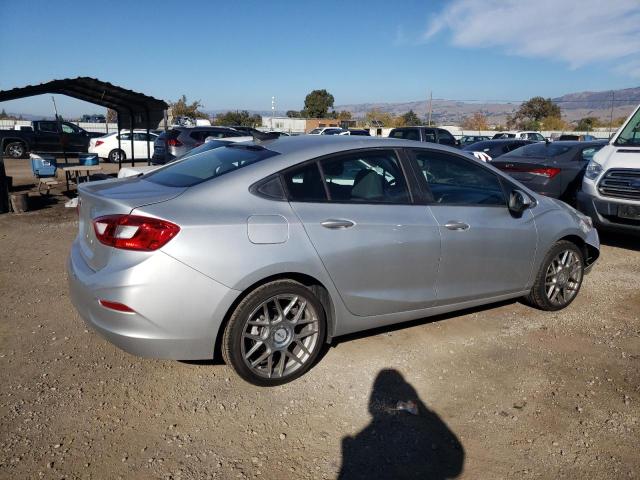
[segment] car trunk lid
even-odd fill
[[[176,198],[187,189],[183,187],[171,187],[160,185],[146,181],[140,178],[132,178],[127,180],[99,182],[80,185],[78,205],[79,215],[79,234],[78,238],[82,256],[89,266],[95,271],[102,269],[106,266],[115,248],[103,244],[97,239],[93,225],[93,220],[104,215],[119,214],[129,214],[133,209],[143,206],[164,202]],[[128,254],[140,254],[137,252],[131,253]]]
[[[555,167],[555,162],[549,160],[543,157],[511,157],[507,158],[503,157],[497,160],[491,161],[491,165],[507,173],[515,179],[519,181],[526,182],[544,176],[548,178],[552,178],[560,172],[560,169]]]

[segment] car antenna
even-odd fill
[[[265,132],[255,131],[251,133],[255,143],[260,143],[271,140],[274,140],[280,137],[279,133],[275,132]]]

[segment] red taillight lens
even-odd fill
[[[168,139],[167,141],[167,145],[169,146],[178,147],[184,145],[179,140],[175,139]]]
[[[537,175],[543,176],[548,178],[552,178],[559,174],[561,170],[562,169],[556,168],[536,168],[538,169],[534,169],[527,171],[530,173]]]
[[[95,145],[97,147],[105,143],[103,142],[105,141],[98,140],[96,140]]]
[[[123,303],[116,302],[100,299],[99,302],[103,307],[121,312],[131,313],[135,313],[135,311],[126,305],[122,304]]]
[[[178,226],[165,220],[133,215],[109,215],[95,219],[93,223],[96,236],[101,243],[115,248],[142,251],[153,251],[159,249],[177,235],[180,230]]]

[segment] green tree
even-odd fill
[[[412,110],[410,110],[404,114],[400,117],[403,124],[403,125],[410,126],[416,126],[421,124],[421,122],[419,118],[416,113]]]
[[[0,119],[8,119],[9,117],[6,112],[5,109],[1,109],[3,110],[0,113]]]
[[[217,125],[234,126],[246,126],[253,127],[261,125],[262,121],[262,117],[256,114],[252,115],[244,109],[243,111],[230,111],[217,116],[214,123]]]
[[[558,117],[547,117],[542,119],[541,123],[543,128],[546,130],[556,130],[563,131],[569,129],[569,125],[562,118]]]
[[[341,111],[337,113],[337,119],[342,120],[350,120],[352,119],[352,115],[350,111]]]
[[[286,116],[290,118],[300,118],[301,116],[301,112],[299,111],[293,110],[289,110],[286,112]]]
[[[600,126],[599,118],[595,117],[586,117],[579,120],[576,125],[576,130],[581,131],[590,131],[599,126]]]
[[[334,97],[324,89],[320,90],[314,90],[306,96],[304,104],[304,110],[310,118],[322,118],[327,116],[329,109],[333,108],[334,102]]]
[[[561,115],[560,107],[549,98],[546,99],[538,96],[532,98],[521,105],[513,118],[514,123],[518,128],[525,129],[539,129],[539,123],[545,118],[555,117],[560,119]],[[538,128],[531,128],[536,126]]]
[[[385,127],[392,127],[396,126],[396,118],[388,112],[383,112],[380,110],[374,108],[366,113],[365,118],[366,124],[374,126],[374,122],[379,122]]]
[[[186,95],[182,95],[176,102],[170,103],[171,113],[174,118],[182,116],[193,118],[208,118],[206,113],[199,111],[203,106],[199,100],[188,103]]]

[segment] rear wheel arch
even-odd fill
[[[324,310],[326,321],[327,322],[325,343],[329,343],[333,337],[335,330],[335,317],[336,319],[334,304],[328,291],[324,284],[315,278],[309,275],[297,272],[285,272],[265,277],[255,282],[243,290],[241,294],[237,297],[228,309],[218,329],[216,336],[214,347],[214,356],[219,357],[221,353],[221,343],[228,323],[233,313],[241,302],[252,292],[263,285],[279,280],[291,280],[297,282],[310,289],[320,302]]]

